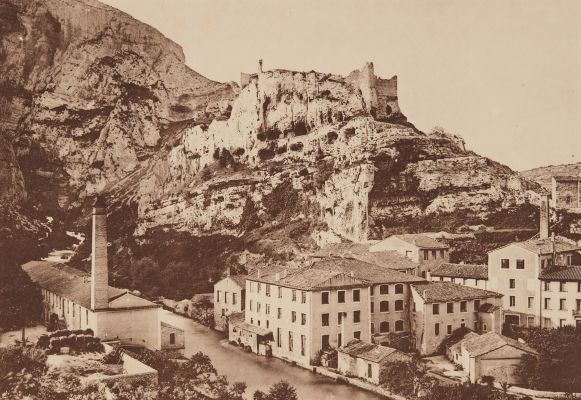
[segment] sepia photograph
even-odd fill
[[[581,0],[1,0],[0,1],[0,400],[581,400]]]

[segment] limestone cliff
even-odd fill
[[[484,220],[493,211],[535,200],[534,186],[506,167],[466,150],[462,138],[442,132],[422,133],[407,121],[398,104],[397,76],[386,79],[376,76],[371,62],[345,76],[316,72],[264,71],[261,63],[256,73],[242,74],[240,85],[214,82],[187,68],[181,48],[154,29],[117,10],[93,0],[0,0],[0,178],[2,203],[35,210],[35,216],[52,215],[72,223],[81,222],[88,199],[97,192],[108,191],[112,202],[114,237],[120,240],[118,252],[134,234],[140,244],[151,242],[152,232],[183,232],[197,238],[215,235],[236,237],[264,252],[269,247],[287,253],[300,253],[306,237],[359,240],[382,237],[393,231],[415,230],[426,217],[462,213],[468,222]]]

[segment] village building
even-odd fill
[[[550,238],[532,239],[520,242],[514,242],[494,250],[488,253],[488,288],[504,294],[503,303],[505,323],[524,326],[535,326],[550,327],[559,326],[562,319],[566,324],[573,323],[573,311],[577,305],[562,292],[562,297],[555,293],[548,297],[546,292],[554,291],[560,285],[556,278],[551,286],[551,275],[546,275],[546,271],[551,271],[555,265],[570,266],[578,256],[579,246],[572,241],[554,236]],[[577,287],[568,289],[576,283],[563,284],[563,289],[577,290]],[[564,311],[568,312],[568,317],[564,319]],[[563,304],[560,299],[566,299]],[[553,290],[544,290],[551,287]]]
[[[431,282],[412,284],[411,291],[413,300],[412,323],[412,330],[415,340],[415,348],[423,355],[433,354],[442,349],[442,345],[453,332],[461,328],[467,328],[477,332],[501,332],[502,310],[501,311],[502,294],[482,289],[465,286],[449,282]]]
[[[217,282],[214,286],[214,317],[215,329],[221,331],[228,331],[228,326],[229,318],[232,313],[239,313],[245,310],[245,292],[247,275],[230,275]]]
[[[488,267],[487,265],[443,263],[432,270],[429,274],[429,280],[436,281],[440,281],[456,283],[475,288],[487,289],[488,283]]]
[[[553,208],[566,210],[572,212],[581,212],[581,174],[577,176],[553,176],[551,180],[551,197],[552,199],[551,204]]]
[[[21,267],[41,288],[44,308],[43,313],[44,321],[53,329],[91,329],[96,337],[104,341],[116,341],[126,344],[142,346],[152,349],[177,348],[176,343],[183,343],[183,331],[167,324],[162,328],[160,321],[161,306],[127,291],[113,287],[108,284],[107,230],[105,202],[99,198],[94,205],[92,218],[93,224],[91,270],[91,275],[63,264],[45,261],[33,261],[25,264]]]
[[[463,370],[467,372],[470,383],[476,383],[484,376],[489,376],[493,377],[496,383],[506,383],[513,385],[522,383],[517,373],[517,369],[521,362],[523,355],[527,354],[536,356],[537,352],[524,343],[502,335],[495,332],[489,332],[481,335],[471,334],[466,335],[463,339],[454,345],[454,355],[453,361],[462,366]]]
[[[541,271],[539,278],[541,282],[539,320],[544,320],[544,326],[562,327],[567,325],[571,325],[581,330],[581,266],[570,266],[558,267],[558,266]]]
[[[413,357],[396,349],[375,344],[368,343],[357,339],[353,339],[344,346],[338,349],[338,370],[344,375],[357,377],[377,385],[384,383],[381,375],[383,367],[387,364],[399,361],[410,361]]]
[[[246,300],[244,321],[230,319],[230,339],[259,354],[268,354],[307,365],[319,351],[343,346],[350,339],[358,339],[369,342],[388,333],[410,336],[410,307],[411,303],[410,284],[426,281],[419,277],[350,258],[333,257],[314,261],[311,265],[296,269],[273,268],[268,271],[254,270],[246,279]]]
[[[430,237],[425,234],[401,234],[399,235],[393,235],[370,246],[370,252],[383,251],[395,251],[408,258],[414,262],[419,264],[418,275],[425,278],[430,271],[436,266],[444,262],[449,262],[449,247],[448,245]]]

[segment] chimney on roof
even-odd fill
[[[547,194],[541,194],[540,215],[540,226],[539,235],[540,239],[547,239],[549,236],[549,202]]]
[[[354,278],[355,274],[354,275],[354,271],[350,271],[350,275],[349,273],[350,277]]]
[[[261,278],[261,270],[259,269],[257,269],[257,278],[261,279],[259,278]]]
[[[556,256],[555,237],[554,231],[551,235],[551,245],[552,261],[553,259],[552,265],[555,266]]]
[[[107,218],[106,203],[104,197],[98,196],[94,204],[92,214],[92,246],[91,269],[91,310],[108,308],[109,301],[108,290],[108,261],[107,248],[108,244],[107,235]]]

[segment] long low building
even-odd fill
[[[105,203],[98,199],[93,210],[92,267],[90,275],[84,272],[63,264],[45,261],[33,261],[25,264],[21,267],[41,289],[43,297],[43,317],[48,326],[53,329],[92,329],[95,336],[104,341],[119,341],[123,343],[142,346],[152,349],[167,349],[178,350],[183,348],[183,331],[160,321],[161,306],[124,290],[113,287],[108,284],[108,270],[106,216]]]
[[[488,266],[486,265],[454,263],[442,263],[431,271],[429,275],[431,281],[443,281],[456,283],[475,288],[487,289],[488,277]]]

